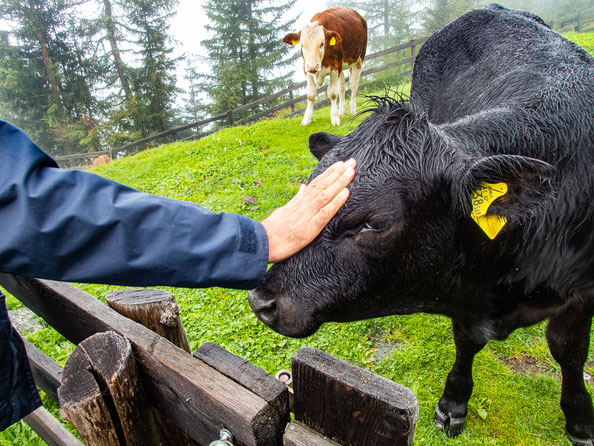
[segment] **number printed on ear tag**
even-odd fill
[[[494,239],[498,234],[508,220],[504,217],[492,215],[486,215],[489,207],[494,200],[506,194],[508,190],[507,184],[503,183],[495,183],[495,184],[483,182],[478,190],[473,193],[472,198],[472,204],[473,208],[471,214],[473,219],[486,234],[490,239]]]

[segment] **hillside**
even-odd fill
[[[558,366],[549,353],[543,333],[544,324],[517,331],[505,342],[493,342],[477,356],[475,364],[475,389],[470,404],[466,431],[457,439],[447,439],[433,424],[433,412],[455,354],[449,319],[444,317],[427,315],[391,317],[346,324],[326,324],[313,337],[297,340],[283,337],[266,328],[251,312],[246,298],[247,292],[214,288],[202,290],[168,289],[176,295],[192,350],[208,341],[216,343],[274,374],[277,370],[290,367],[290,356],[301,346],[314,346],[411,388],[418,397],[421,409],[414,444],[425,445],[524,445],[571,444],[564,434],[564,419],[559,407],[560,375]],[[201,140],[168,144],[97,168],[94,172],[146,192],[199,203],[214,211],[236,212],[259,221],[287,201],[297,192],[300,182],[306,181],[316,161],[307,148],[307,139],[311,133],[322,131],[345,134],[353,130],[363,118],[345,119],[339,128],[330,127],[328,107],[315,112],[313,123],[307,127],[300,127],[301,117],[285,120],[263,120],[253,125],[223,130]],[[26,337],[62,364],[75,347],[48,328]],[[38,438],[22,423],[0,434],[0,441],[29,445],[40,444]],[[116,287],[93,285],[79,285],[83,289],[101,299]],[[594,49],[594,33],[569,35],[592,53]],[[590,349],[587,371],[594,375],[594,350]],[[22,306],[14,298],[8,297],[9,310]],[[44,401],[57,416],[57,407],[45,397]]]

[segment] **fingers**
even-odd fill
[[[320,209],[320,210],[312,219],[312,225],[317,228],[313,231],[319,233],[324,228],[341,207],[347,200],[350,194],[350,192],[347,188],[343,188],[330,202],[330,203]]]
[[[324,188],[318,195],[316,205],[322,208],[334,200],[341,191],[345,190],[346,186],[350,183],[354,176],[355,172],[354,168],[346,165],[345,163],[345,168],[340,175],[331,182],[327,183],[324,180]]]
[[[308,194],[318,194],[320,190],[325,190],[330,186],[332,186],[347,170],[356,168],[356,162],[353,158],[345,162],[338,162],[332,165],[321,174],[314,179],[308,186],[307,190],[305,192]]]

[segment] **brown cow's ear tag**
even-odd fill
[[[332,37],[329,42],[329,46],[335,46],[336,44],[336,38],[334,37]]]
[[[292,45],[297,45],[299,42],[299,40],[293,39],[292,41]]]
[[[494,200],[506,194],[508,190],[507,184],[503,183],[497,183],[495,184],[483,182],[478,190],[473,193],[472,198],[472,202],[473,208],[471,214],[472,218],[487,235],[491,240],[496,237],[507,221],[505,217],[490,215],[486,215],[489,207]]]

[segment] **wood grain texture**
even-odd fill
[[[328,354],[320,350],[306,347],[298,350],[292,358],[295,420],[333,439],[342,445],[357,446],[398,446],[411,445],[419,409],[417,400],[413,393],[407,388]]]
[[[190,353],[189,343],[181,320],[177,303],[173,294],[164,290],[154,289],[126,289],[111,292],[106,295],[106,301],[112,309],[171,341],[172,343]]]
[[[44,407],[40,407],[30,414],[24,417],[24,421],[50,446],[83,446],[83,444],[50,413],[44,408]]]
[[[71,422],[88,445],[104,445],[106,433],[98,431],[97,426],[107,427],[109,423],[113,425],[114,434],[120,444],[132,444],[156,446],[161,444],[160,435],[142,386],[137,370],[132,348],[128,340],[112,331],[92,335],[79,344],[66,363],[63,374],[62,384],[58,390],[62,416]],[[110,441],[114,440],[111,434]]]
[[[304,425],[293,420],[286,428],[283,439],[283,446],[340,446],[339,444],[316,432]]]
[[[28,341],[23,339],[34,379],[37,386],[43,390],[47,395],[55,401],[58,402],[57,390],[61,383],[63,370],[61,366]]]

